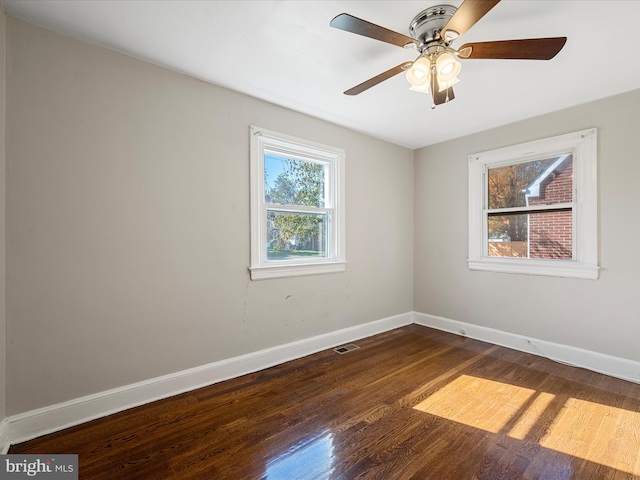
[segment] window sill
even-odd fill
[[[278,278],[292,277],[323,274],[334,273],[338,273],[346,271],[346,262],[328,262],[326,263],[290,264],[282,265],[284,264],[254,267],[249,268],[251,280],[260,280]]]
[[[568,278],[574,278],[596,280],[599,275],[599,266],[580,265],[573,262],[559,261],[523,260],[515,261],[507,259],[483,259],[481,260],[468,260],[469,269],[474,270],[531,275],[550,276]]]

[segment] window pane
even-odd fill
[[[572,212],[570,211],[549,211],[530,214],[529,225],[530,258],[553,259],[559,259],[572,260]]]
[[[325,164],[289,158],[265,151],[264,164],[265,203],[271,203],[306,206],[325,207]]]
[[[527,214],[515,214],[490,216],[488,220],[488,256],[571,260],[573,236],[572,227],[572,210],[562,210],[560,211],[546,211]]]
[[[528,214],[513,214],[511,215],[490,216],[488,219],[488,256],[528,258]]]
[[[550,158],[488,169],[488,209],[508,208],[563,203],[572,203],[573,187],[573,165],[572,156],[566,154]]]
[[[267,260],[290,260],[308,257],[327,257],[327,213],[316,214],[310,213],[301,213],[267,210]]]

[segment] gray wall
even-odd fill
[[[409,150],[18,21],[8,18],[7,87],[7,411],[10,415],[143,380],[413,310],[413,152]],[[249,124],[346,149],[347,273],[255,282],[249,281]]]
[[[640,259],[640,213],[639,163],[640,139],[638,131],[640,90],[621,95],[451,141],[423,148],[415,152],[415,223],[414,310],[421,312],[639,361],[640,315],[639,285]],[[599,128],[599,258],[601,269],[600,279],[594,281],[471,271],[467,268],[468,240],[468,176],[467,166],[469,154],[585,129],[592,127]]]

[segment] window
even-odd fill
[[[469,160],[469,268],[475,270],[594,279],[598,278],[597,251],[597,130],[591,129],[570,134],[472,155]]]
[[[314,274],[340,272],[345,270],[344,185],[344,151],[251,126],[251,276],[252,280]]]

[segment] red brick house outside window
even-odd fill
[[[556,259],[572,259],[573,253],[573,237],[572,232],[573,214],[572,210],[563,210],[529,214],[528,236],[529,240],[529,258]],[[571,203],[573,199],[573,165],[572,156],[569,156],[543,178],[535,180],[539,183],[537,196],[526,195],[528,206],[547,205],[565,203]]]
[[[488,216],[488,255],[495,257],[573,260],[573,154],[566,153],[560,155],[508,165],[497,166],[488,170],[488,205],[490,212]]]
[[[469,155],[469,254],[467,262],[470,270],[597,280],[599,276],[598,251],[598,181],[597,128],[580,131],[504,147]]]

